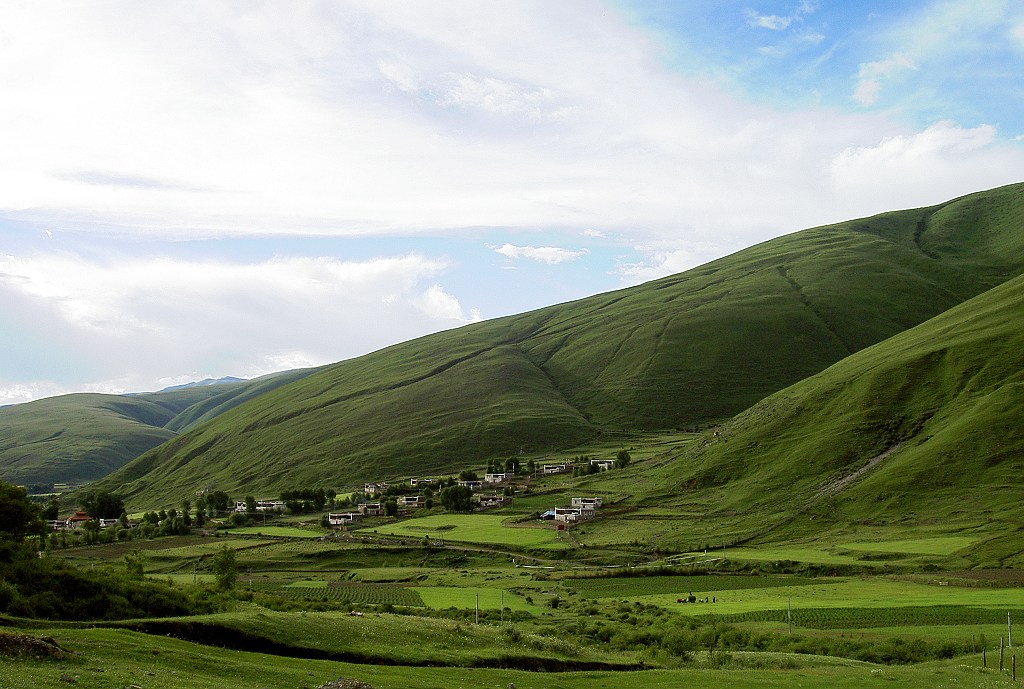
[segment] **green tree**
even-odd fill
[[[257,501],[255,497],[251,495],[247,495],[245,499],[246,508],[246,512],[250,514],[255,514],[257,510]]]
[[[43,510],[42,517],[49,521],[56,521],[59,516],[59,501],[54,497],[49,500]]]
[[[140,580],[144,579],[144,571],[146,558],[144,553],[140,550],[134,550],[124,555],[124,564],[128,578],[133,579]]]
[[[385,511],[386,516],[393,517],[397,515],[398,509],[397,501],[390,499],[392,500],[387,500],[383,503],[383,507]]]
[[[80,501],[81,509],[95,519],[117,519],[125,509],[123,500],[119,495],[104,491],[92,491],[84,495]]]
[[[227,510],[230,499],[229,495],[223,491],[212,491],[206,495],[206,502],[207,506],[214,514],[218,511],[223,511]]]
[[[217,582],[218,587],[223,590],[230,590],[234,585],[238,575],[238,564],[235,550],[224,545],[219,552],[216,553],[212,559],[212,566]]]
[[[0,540],[22,541],[26,536],[43,534],[44,525],[39,516],[38,506],[29,499],[25,488],[14,486],[0,481]]]
[[[450,512],[470,512],[472,509],[472,492],[469,487],[465,486],[456,485],[444,488],[440,491],[439,498],[444,509]]]
[[[615,460],[615,467],[620,469],[629,466],[631,459],[630,453],[623,448],[617,452]]]

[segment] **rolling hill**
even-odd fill
[[[866,525],[943,523],[950,528],[974,528],[983,523],[1001,523],[1019,551],[1018,526],[1022,517],[1019,483],[1024,461],[1024,279],[1020,276],[903,333],[853,355],[819,373],[770,396],[710,432],[643,477],[645,485],[658,487],[637,498],[639,504],[673,508],[682,512],[728,515],[737,525],[730,540],[735,543],[771,533],[773,538],[817,534],[835,522]],[[623,478],[601,477],[590,483],[597,490]]]
[[[361,480],[454,469],[525,451],[570,447],[598,436],[707,425],[727,420],[769,395],[817,373],[852,354],[913,327],[1024,272],[1024,185],[1012,185],[923,209],[901,211],[792,233],[689,271],[640,286],[428,336],[331,366],[223,413],[126,465],[102,484],[144,504],[170,503],[205,486],[258,492],[310,484],[351,485]]]
[[[78,393],[46,398],[23,404],[0,408],[0,479],[24,484],[75,483],[95,480],[110,473],[146,451],[174,438],[181,432],[267,391],[302,377],[308,369],[267,376],[249,381],[176,388],[158,392],[129,395]]]

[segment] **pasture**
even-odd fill
[[[440,514],[406,520],[392,524],[373,527],[375,533],[407,538],[451,541],[492,546],[501,546],[526,549],[562,549],[567,546],[558,539],[558,533],[552,529],[541,526],[506,526],[507,515],[497,514]]]

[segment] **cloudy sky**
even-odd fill
[[[143,391],[207,377],[254,375],[344,359],[422,334],[614,289],[680,271],[786,232],[898,208],[921,206],[1024,179],[1024,6],[1016,0],[592,1],[342,1],[0,2],[0,405],[74,391]]]

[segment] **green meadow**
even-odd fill
[[[560,541],[555,530],[538,525],[516,526],[505,523],[509,520],[508,514],[441,514],[406,520],[390,525],[384,525],[372,528],[375,533],[410,538],[440,539],[474,544],[504,546],[528,549],[562,549],[566,547],[564,542]]]

